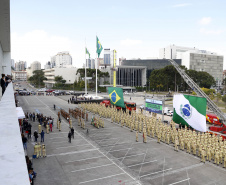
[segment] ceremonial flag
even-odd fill
[[[85,51],[87,55],[88,53],[89,57],[90,58],[90,54],[88,50],[87,49],[87,48],[84,49],[87,51]]]
[[[112,87],[108,87],[108,91],[110,99],[111,104],[124,108],[125,108],[123,96],[123,92],[122,88]]]
[[[206,132],[206,105],[207,103],[206,98],[192,96],[180,94],[176,95],[174,95],[173,102],[174,112],[173,117],[173,121],[176,123],[184,125],[190,126],[195,129],[202,132]]]
[[[96,39],[96,49],[97,47],[96,53],[98,53],[98,59],[100,55],[102,50],[103,50],[103,48],[97,36]]]

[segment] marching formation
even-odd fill
[[[208,133],[209,132],[203,133],[188,129],[186,125],[185,128],[186,129],[176,128],[176,124],[172,121],[168,124],[162,123],[161,119],[157,117],[155,113],[152,114],[152,117],[148,117],[141,113],[133,111],[129,113],[129,111],[125,112],[122,109],[118,110],[113,107],[104,107],[106,106],[94,103],[84,103],[80,105],[85,111],[87,110],[95,114],[99,114],[100,118],[104,117],[107,118],[111,118],[111,123],[115,122],[122,125],[121,127],[125,126],[129,128],[131,132],[136,131],[136,141],[138,141],[138,133],[143,133],[143,142],[146,143],[147,141],[147,136],[154,138],[157,138],[157,142],[160,143],[173,144],[175,151],[181,150],[184,151],[184,149],[187,153],[195,155],[201,158],[201,161],[205,163],[206,159],[207,160],[214,163],[218,165],[221,163],[225,169],[226,165],[226,142],[220,136]]]

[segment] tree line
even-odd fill
[[[149,85],[151,89],[151,90],[166,91],[173,90],[177,91],[177,87],[179,91],[184,91],[188,89],[189,89],[189,87],[174,67],[175,66],[170,65],[161,69],[157,69],[152,71],[151,74],[148,79],[147,85]],[[209,89],[210,87],[215,85],[215,78],[208,73],[203,71],[188,70],[185,66],[181,66],[182,69],[187,73],[190,78],[202,88],[202,87],[207,88]]]

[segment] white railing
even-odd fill
[[[0,184],[5,185],[3,184],[12,185],[16,184],[25,185],[30,185],[29,180],[28,173],[23,146],[20,131],[16,109],[15,104],[14,93],[12,83],[10,83],[7,88],[0,102],[0,122],[1,128],[0,141]]]

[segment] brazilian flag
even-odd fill
[[[108,91],[110,99],[111,104],[124,108],[125,108],[123,95],[123,91],[122,88],[112,87],[108,87]]]

